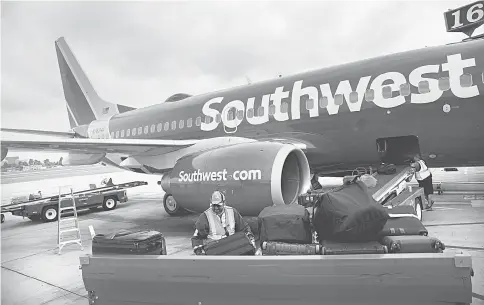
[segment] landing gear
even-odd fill
[[[173,195],[167,193],[167,194],[164,195],[163,202],[164,208],[167,213],[171,216],[178,216],[184,214],[185,214],[185,210],[179,206],[173,196]]]

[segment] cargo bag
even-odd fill
[[[356,254],[384,254],[389,252],[387,246],[383,245],[376,241],[364,242],[343,242],[325,241],[320,242],[322,246],[321,255],[333,255]]]
[[[238,232],[229,236],[216,241],[211,241],[204,245],[203,247],[206,255],[253,255],[255,252],[255,250],[251,243],[249,239],[244,232]]]
[[[312,222],[318,237],[319,241],[327,240],[350,242],[378,241],[378,235],[385,225],[389,217],[387,209],[376,202],[368,192],[367,186],[363,182],[355,180],[359,177],[356,177],[353,181],[349,182],[343,186],[322,195],[313,208],[313,218]]]
[[[258,216],[259,222],[259,235],[261,244],[266,241],[273,241],[291,243],[310,244],[312,241],[312,235],[310,221],[310,213],[303,206],[295,204],[289,205],[280,205],[265,207]]]
[[[441,253],[445,249],[445,245],[437,238],[426,236],[420,236],[417,235],[413,236],[386,236],[381,238],[380,243],[388,247],[389,253]]]
[[[411,206],[402,206],[398,207],[395,207],[391,209],[387,209],[390,217],[387,221],[384,227],[380,233],[380,237],[387,236],[419,235],[426,236],[428,235],[428,231],[419,219],[413,207]]]
[[[383,175],[388,175],[395,174],[396,172],[396,166],[393,164],[383,164],[377,169],[377,173]]]
[[[274,242],[268,241],[270,242],[263,242],[261,247],[262,255],[321,255],[321,245],[317,244],[298,244],[290,243]]]
[[[114,255],[118,254],[131,255],[167,255],[165,238],[161,232],[147,230],[137,231],[121,230],[108,234],[98,234],[93,237],[92,242],[92,254],[105,254]]]

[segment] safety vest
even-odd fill
[[[233,208],[225,206],[224,213],[220,217],[216,214],[215,214],[211,208],[208,209],[204,212],[208,220],[210,231],[209,236],[208,234],[208,239],[215,240],[219,240],[226,237],[226,232],[224,228],[226,228],[230,236],[235,233],[235,221],[234,212]]]
[[[415,173],[415,176],[416,180],[420,180],[420,181],[425,179],[425,178],[429,177],[431,173],[430,172],[428,168],[422,160],[419,160],[418,162],[420,165],[420,169],[419,171]]]

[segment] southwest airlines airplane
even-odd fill
[[[273,79],[200,95],[175,94],[162,103],[141,109],[137,109],[105,101],[96,92],[63,38],[56,39],[55,44],[71,130],[66,132],[2,129],[2,161],[10,150],[44,150],[69,152],[63,165],[107,164],[135,172],[162,176],[161,186],[166,193],[163,202],[168,215],[177,215],[187,212],[202,212],[207,208],[211,192],[216,188],[226,191],[228,202],[244,215],[257,215],[267,205],[292,203],[310,187],[310,175],[343,175],[358,167],[375,167],[382,163],[405,164],[413,154],[420,154],[430,167],[484,166],[484,35],[456,43],[395,54]],[[18,134],[29,135],[29,140],[20,140]]]

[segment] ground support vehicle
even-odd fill
[[[115,209],[118,203],[128,202],[127,189],[148,184],[144,181],[134,181],[120,184],[114,184],[109,186],[97,188],[93,187],[90,189],[72,193],[75,197],[76,209],[96,209],[101,206],[104,210],[111,210]],[[5,205],[1,207],[2,219],[2,223],[4,220],[4,214],[9,212],[16,216],[27,217],[32,220],[41,220],[45,222],[49,222],[56,221],[58,217],[58,195],[54,196],[29,201]],[[65,206],[71,206],[72,202],[66,202]],[[61,201],[61,208],[65,204]]]

